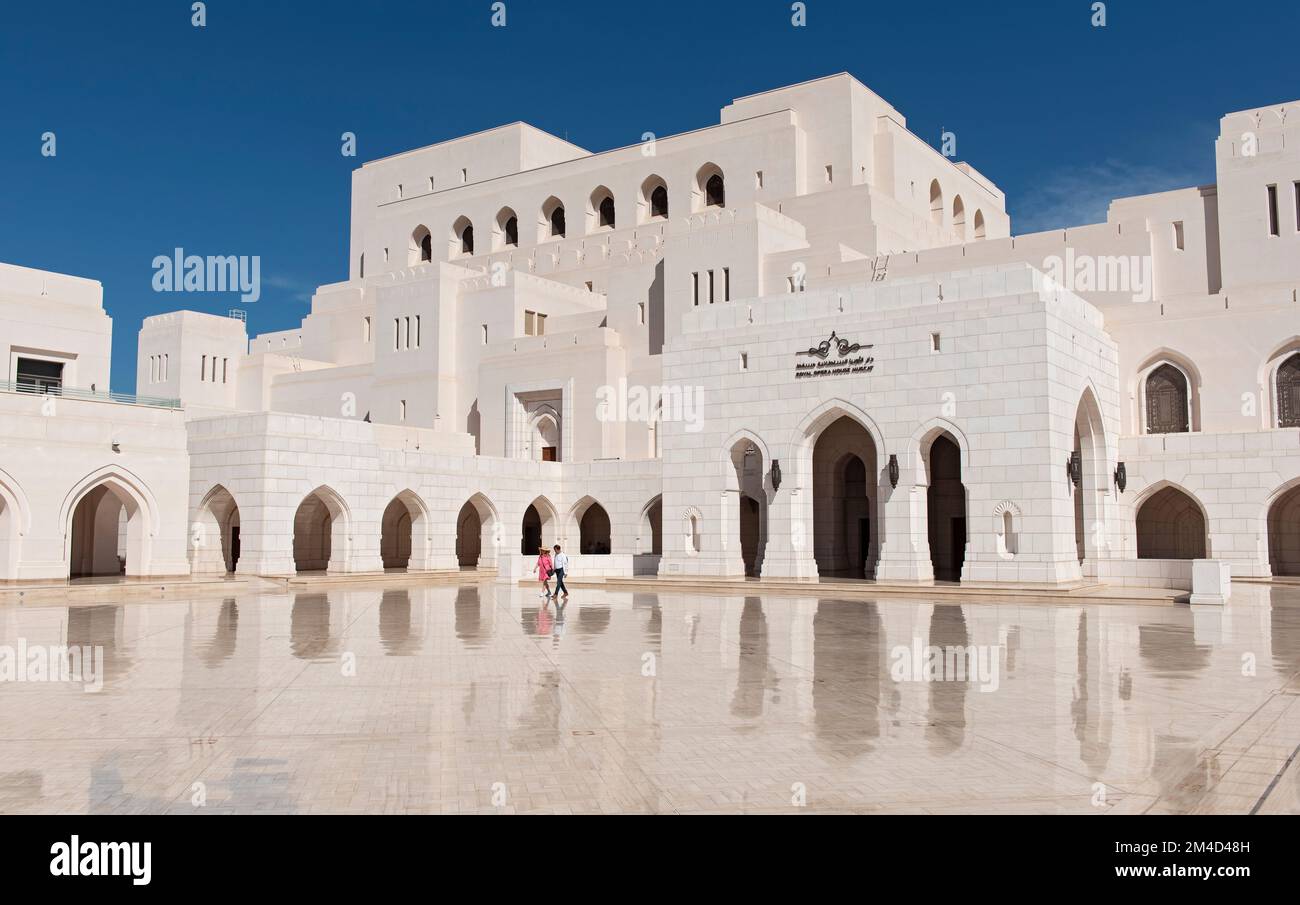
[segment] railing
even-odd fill
[[[34,396],[51,397],[124,404],[171,409],[181,409],[181,403],[179,399],[146,396],[112,392],[103,392],[63,386],[43,386],[32,383],[5,381],[0,381],[0,392],[8,392]]]

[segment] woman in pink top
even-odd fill
[[[538,575],[544,589],[543,593],[539,596],[549,599],[552,595],[550,590],[549,583],[553,570],[552,560],[547,548],[539,548],[539,555],[535,565],[534,570]]]

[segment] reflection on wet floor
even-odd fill
[[[540,599],[531,588],[488,583],[460,586],[413,585],[86,606],[0,606],[0,812],[532,812],[776,811],[1273,812],[1300,812],[1299,767],[1285,768],[1300,739],[1300,588],[1237,584],[1231,606],[1209,610],[1141,605],[963,604],[950,598],[861,600],[577,591],[565,605]],[[102,689],[13,670],[18,653],[86,647],[103,650]]]

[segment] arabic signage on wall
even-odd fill
[[[795,379],[816,378],[872,373],[875,359],[865,352],[874,348],[873,344],[861,344],[842,339],[833,331],[829,338],[815,346],[797,353],[799,360],[795,367]]]

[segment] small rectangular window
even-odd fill
[[[415,347],[419,350],[421,339],[421,323],[420,316],[416,314],[415,321]]]
[[[201,382],[206,381],[207,363],[207,356],[203,355],[201,358],[201,363],[200,376]]]
[[[433,191],[435,187],[435,180],[433,176],[428,176],[428,187],[430,191]]]
[[[764,180],[764,175],[762,170],[758,170],[755,175],[756,177],[756,188],[760,189],[763,188]]]
[[[1269,228],[1269,235],[1274,236],[1280,236],[1277,185],[1269,185],[1267,189]]]
[[[403,185],[398,183],[397,188],[397,196],[399,200],[403,197],[404,193]]]
[[[637,307],[638,315],[638,325],[645,325],[645,303],[638,303]]]
[[[788,292],[793,294],[796,290],[796,282],[794,276],[787,277]]]
[[[488,324],[481,324],[481,338],[484,345],[488,344]]]
[[[707,271],[708,277],[708,300],[709,304],[713,304],[715,299],[714,280],[714,271],[711,269]]]
[[[372,324],[371,317],[368,316],[363,318],[363,340],[367,343],[372,342]]]
[[[389,248],[385,247],[383,250],[383,256],[385,263],[389,262],[390,258],[389,252]]]
[[[1297,231],[1300,231],[1300,181],[1296,181],[1294,187],[1296,227]]]
[[[411,319],[408,315],[405,319],[405,338],[404,347],[409,350],[411,347]]]
[[[833,166],[828,164],[825,168],[825,182],[830,185],[833,181]]]
[[[399,419],[402,423],[406,421],[407,411],[407,405],[406,400],[400,400],[399,407]]]
[[[740,352],[740,368],[744,370],[748,369],[748,356],[747,352]]]
[[[461,168],[461,182],[466,184],[468,177],[468,173],[467,168]]]
[[[1178,250],[1184,250],[1185,245],[1184,238],[1184,225],[1183,221],[1175,221],[1173,224],[1173,235],[1174,247]]]
[[[724,301],[730,301],[730,272],[729,268],[723,268],[724,292]]]
[[[393,347],[395,351],[400,350],[401,347],[400,342],[400,318],[395,318],[394,321]]]
[[[537,335],[541,336],[545,335],[545,324],[547,315],[540,313],[537,316]]]
[[[936,332],[931,334],[931,352],[941,352],[941,334]]]
[[[692,272],[693,292],[693,305],[698,306],[700,302],[700,289],[699,272]]]
[[[524,333],[526,336],[530,336],[534,335],[535,329],[535,312],[526,310],[524,313]]]
[[[222,358],[222,382],[223,384],[227,383],[228,375],[228,358]]]
[[[169,370],[169,354],[163,354],[162,378],[165,382],[168,378]]]

